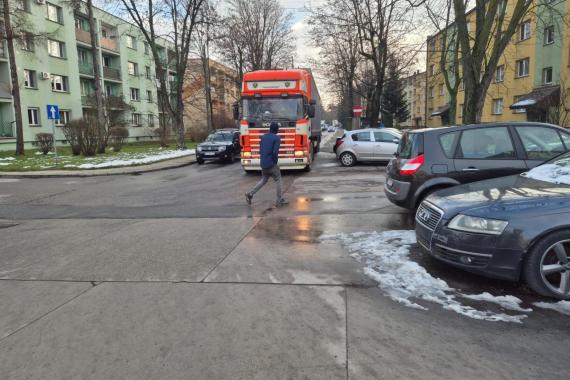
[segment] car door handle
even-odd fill
[[[462,171],[465,172],[474,172],[479,171],[479,169],[474,167],[470,167],[466,168],[463,168]]]

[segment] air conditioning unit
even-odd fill
[[[45,80],[50,79],[50,73],[46,72],[41,72],[40,74],[40,78],[43,80]]]
[[[36,0],[36,3],[41,5],[45,4],[45,0]]]

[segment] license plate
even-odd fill
[[[207,156],[214,156],[215,154],[215,152],[205,152],[204,154]]]
[[[388,178],[387,181],[387,185],[388,187],[392,187],[393,183],[393,179],[392,178]]]

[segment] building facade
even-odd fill
[[[22,109],[24,141],[28,147],[34,140],[37,133],[43,132],[52,133],[47,113],[47,104],[59,105],[60,119],[56,124],[55,137],[58,143],[66,141],[61,128],[67,121],[80,118],[89,112],[95,112],[94,91],[94,79],[89,22],[85,8],[77,11],[70,7],[69,1],[62,0],[39,1],[35,0],[18,0],[17,17],[29,26],[29,36],[16,43],[16,57]],[[152,138],[159,124],[160,114],[158,103],[156,72],[152,53],[141,32],[133,25],[100,9],[94,9],[94,16],[97,29],[97,51],[99,55],[102,86],[108,107],[108,114],[114,114],[115,123],[120,119],[129,129],[130,139]],[[15,122],[13,101],[11,91],[10,69],[6,48],[2,45],[0,60],[0,149],[13,149],[15,142]],[[158,41],[164,61],[168,62],[168,42]],[[176,73],[170,65],[168,72],[170,84],[176,77]]]
[[[223,128],[231,128],[235,127],[232,105],[240,99],[241,85],[238,72],[214,60],[209,59],[210,82],[212,101],[212,108],[214,128],[218,129]],[[185,82],[183,93],[185,108],[185,122],[187,133],[194,139],[201,139],[207,131],[207,122],[204,73],[203,65],[201,59],[190,59],[187,68],[185,75]]]
[[[425,110],[425,100],[426,72],[415,71],[415,73],[404,79],[404,90],[410,116],[406,121],[400,124],[402,127],[409,128],[420,128],[425,127],[426,123]]]
[[[570,110],[570,41],[570,29],[564,17],[570,10],[570,0],[538,3],[521,23],[501,57],[486,95],[480,122],[532,121],[550,122],[570,127],[570,116],[566,115]],[[449,125],[449,96],[440,67],[442,44],[442,33],[428,37],[426,97],[425,107],[428,127],[434,127]],[[461,124],[464,94],[461,81],[458,87],[455,124]],[[475,12],[471,11],[467,15],[470,30],[475,31]],[[507,2],[506,19],[515,6],[514,2]],[[448,61],[453,53],[448,52]],[[452,38],[448,36],[448,45]]]

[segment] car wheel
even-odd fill
[[[523,273],[524,278],[529,287],[539,294],[564,300],[570,300],[570,229],[553,233],[540,240],[529,252],[524,264]]]
[[[354,166],[356,163],[356,158],[353,153],[347,152],[345,152],[341,154],[339,158],[342,165],[342,166],[349,167]]]
[[[204,159],[200,157],[197,157],[196,160],[199,165],[202,165],[204,163]]]

